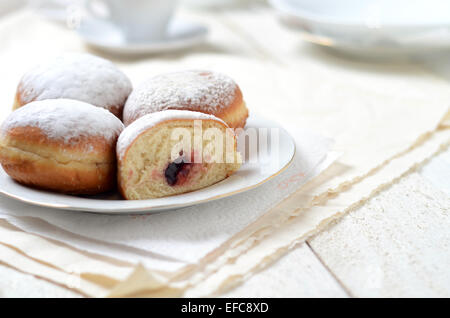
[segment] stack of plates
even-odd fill
[[[291,28],[299,31],[303,34],[305,39],[318,44],[350,50],[385,51],[422,50],[432,50],[450,47],[450,1],[445,0],[310,0],[270,0],[271,4],[281,13],[282,22]]]

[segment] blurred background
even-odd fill
[[[195,68],[225,72],[239,83],[251,114],[259,114],[290,128],[302,128],[336,139],[334,149],[343,155],[326,177],[335,182],[359,180],[369,172],[380,173],[378,167],[395,157],[412,162],[402,166],[405,171],[421,160],[405,156],[413,146],[425,146],[419,136],[430,136],[445,116],[450,127],[448,108],[450,101],[450,63],[448,58],[450,45],[450,0],[125,0],[0,0],[0,67],[6,76],[0,77],[2,116],[8,114],[20,78],[30,67],[47,58],[67,51],[88,52],[113,60],[136,84],[156,74]],[[275,285],[264,285],[258,280],[240,293],[247,297],[269,292],[277,295],[328,296],[449,296],[448,245],[448,208],[450,153],[448,149],[417,173],[404,178],[401,183],[346,218],[335,230],[325,231],[304,248],[309,254],[300,254],[282,269],[275,267],[270,274]],[[317,273],[323,262],[352,293],[331,288],[332,284]],[[221,237],[228,228],[210,227],[212,238]],[[390,171],[385,186],[400,171]],[[193,240],[181,246],[194,246],[203,240]],[[25,283],[22,292],[37,291]],[[72,228],[76,233],[80,228],[78,220]],[[356,186],[348,188],[348,194],[358,190]],[[244,201],[234,201],[237,207],[248,201]],[[315,262],[301,264],[310,257]],[[434,190],[427,185],[428,180],[435,186]],[[168,217],[166,227],[173,223]],[[198,250],[206,250],[201,243]],[[366,282],[375,276],[375,282]],[[23,7],[28,10],[14,10]]]
[[[28,6],[42,17],[65,25],[69,28],[76,30],[88,45],[115,54],[127,55],[160,53],[189,48],[204,42],[211,28],[202,19],[202,11],[232,14],[234,9],[254,10],[260,7],[272,7],[272,13],[283,27],[297,33],[304,41],[330,48],[346,53],[366,57],[392,57],[401,54],[423,54],[447,49],[450,45],[450,1],[440,0],[398,0],[394,1],[382,0],[171,0],[167,1],[145,0],[134,0],[128,1],[110,0],[3,0],[0,3],[0,14],[5,14],[21,6]],[[186,11],[198,13],[187,20],[182,19]],[[264,26],[255,26],[265,30]]]

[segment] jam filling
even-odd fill
[[[173,162],[169,164],[165,171],[165,176],[167,183],[171,186],[172,186],[176,185],[180,178],[180,176],[185,177],[186,177],[190,169],[189,168],[190,164],[183,161],[179,162]]]
[[[180,153],[180,157],[173,162],[168,164],[164,174],[167,182],[170,186],[181,185],[186,181],[190,171],[193,164],[188,162],[184,156],[182,150]]]

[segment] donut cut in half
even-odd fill
[[[241,164],[241,158],[236,149],[236,137],[233,130],[223,121],[214,116],[196,112],[180,110],[168,110],[146,115],[137,120],[125,129],[119,138],[117,146],[118,164],[118,182],[120,191],[126,199],[137,200],[156,198],[174,195],[194,191],[209,186],[223,180],[238,170]]]

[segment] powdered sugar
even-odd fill
[[[58,140],[62,140],[66,143],[70,143],[74,138],[83,137],[99,136],[103,137],[111,144],[115,142],[118,136],[124,128],[122,122],[110,112],[101,108],[79,101],[66,99],[55,99],[49,100],[32,102],[10,114],[1,127],[1,133],[4,134],[11,129],[17,127],[38,127],[46,134],[49,139]]]
[[[181,110],[166,110],[164,111],[148,114],[138,119],[126,128],[119,137],[117,145],[117,153],[120,159],[122,159],[130,145],[132,144],[137,137],[148,129],[164,121],[181,119],[196,120],[214,120],[223,124],[227,127],[229,126],[223,121],[215,116],[197,112]]]
[[[221,109],[228,107],[235,97],[237,86],[233,80],[224,74],[207,71],[199,71],[193,70],[188,71],[164,74],[152,78],[143,83],[132,92],[127,101],[124,111],[124,121],[126,123],[149,113],[170,109],[184,109],[188,107],[192,110],[215,114]]]
[[[19,85],[20,97],[23,103],[27,103],[37,100],[64,98],[79,100],[92,104],[96,106],[108,109],[122,106],[125,102],[132,89],[131,83],[127,76],[122,72],[111,62],[89,54],[67,53],[35,67],[24,75]]]

